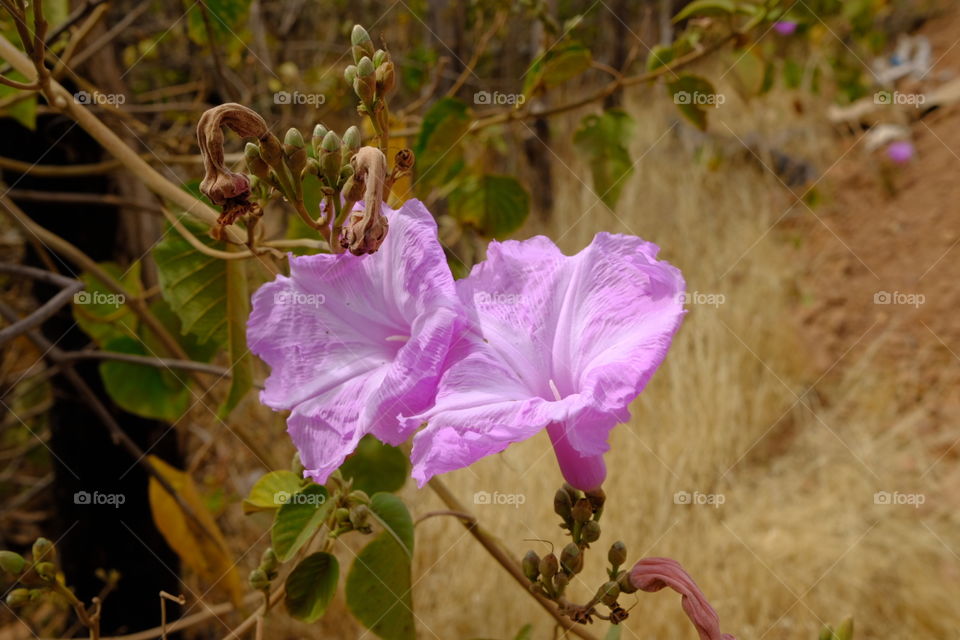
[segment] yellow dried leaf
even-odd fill
[[[199,491],[189,475],[171,466],[152,454],[148,458],[161,476],[174,488],[186,505],[190,507],[209,534],[205,534],[192,519],[185,514],[178,503],[155,478],[150,477],[148,491],[152,516],[156,526],[172,549],[177,553],[184,565],[195,571],[209,586],[224,589],[236,606],[240,604],[244,594],[244,587],[222,533],[203,502]]]

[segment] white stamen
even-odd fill
[[[392,341],[405,342],[409,340],[411,336],[397,335],[393,335],[385,338],[386,341]]]
[[[557,387],[555,383],[551,378],[548,382],[550,388],[554,395],[557,401],[561,401],[562,398]]]

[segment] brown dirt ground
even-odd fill
[[[840,372],[867,358],[873,367],[883,367],[896,382],[897,399],[905,409],[923,407],[928,413],[928,428],[945,428],[960,415],[960,326],[956,313],[960,303],[960,183],[960,103],[929,112],[911,123],[917,155],[910,165],[893,169],[894,193],[884,187],[878,158],[868,158],[858,135],[842,139],[839,154],[849,151],[827,174],[822,183],[827,202],[804,213],[798,222],[808,240],[801,250],[804,263],[810,265],[803,283],[802,333],[821,371]],[[920,32],[930,38],[936,63],[926,87],[960,76],[960,11],[956,10],[927,24]],[[878,291],[923,296],[922,304],[878,304],[873,300]]]

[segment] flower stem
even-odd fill
[[[585,640],[597,640],[594,636],[587,632],[572,621],[562,616],[555,608],[547,598],[531,590],[532,583],[525,577],[518,563],[507,554],[493,536],[482,528],[476,518],[468,513],[465,507],[438,477],[434,477],[427,483],[433,491],[450,510],[457,512],[463,525],[494,559],[556,620],[559,625],[573,634]]]

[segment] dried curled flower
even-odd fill
[[[359,149],[351,161],[354,172],[354,182],[361,182],[365,185],[364,194],[364,211],[351,211],[343,228],[339,239],[342,247],[349,250],[353,255],[362,255],[376,252],[383,242],[388,230],[388,220],[382,213],[382,205],[387,168],[385,155],[378,148],[367,146]]]
[[[629,580],[633,587],[650,593],[668,587],[681,594],[681,606],[699,634],[700,640],[735,640],[733,635],[721,632],[718,614],[689,574],[674,559],[666,558],[653,557],[643,559],[636,563],[629,573]]]
[[[242,137],[252,137],[262,140],[271,137],[264,119],[254,111],[242,105],[234,103],[227,103],[207,110],[200,118],[197,129],[198,142],[204,164],[205,174],[199,189],[215,204],[223,207],[220,224],[230,224],[238,217],[250,211],[253,206],[249,201],[250,181],[247,176],[230,171],[226,166],[224,158],[224,142],[223,127],[227,127]]]

